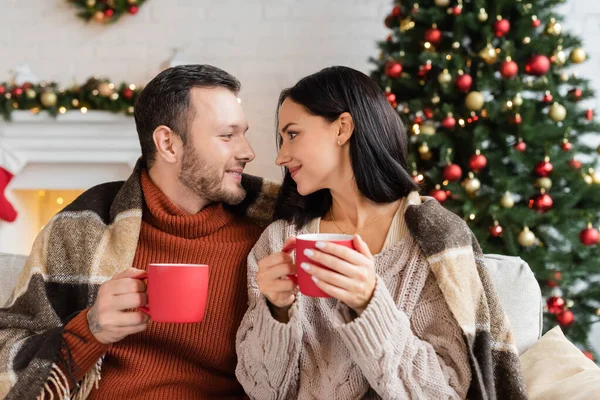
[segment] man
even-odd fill
[[[65,397],[97,399],[184,399],[240,398],[245,394],[235,378],[235,334],[247,306],[246,257],[270,218],[269,211],[275,196],[276,186],[265,183],[259,178],[242,175],[245,165],[254,159],[254,154],[245,136],[248,125],[238,100],[239,82],[226,72],[208,65],[187,65],[167,69],[154,78],[136,99],[135,120],[143,155],[127,182],[107,183],[90,189],[52,219],[37,238],[16,289],[6,308],[0,310],[0,395],[10,399]],[[146,289],[140,278],[149,263],[200,263],[210,265],[209,298],[204,321],[196,324],[153,323],[138,308],[147,304]]]

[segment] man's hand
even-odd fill
[[[131,310],[147,305],[146,285],[138,278],[146,272],[138,269],[131,268],[116,275],[110,280],[100,286],[95,303],[88,312],[87,317],[90,330],[95,337],[100,343],[109,344],[117,342],[129,335],[143,331],[147,328],[149,317],[141,311],[131,311]]]

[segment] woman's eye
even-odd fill
[[[293,140],[298,134],[295,132],[288,131],[288,133],[290,140]]]
[[[232,139],[233,135],[234,134],[224,134],[226,135],[221,135],[222,138],[231,139]]]

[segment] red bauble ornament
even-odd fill
[[[104,11],[104,16],[108,18],[112,17],[114,14],[114,10],[109,8]]]
[[[433,190],[430,192],[430,196],[434,198],[439,202],[442,203],[446,201],[448,196],[446,192],[438,187],[437,188]]]
[[[558,287],[558,283],[556,281],[552,280],[547,280],[546,283],[547,286],[551,288],[553,288]]]
[[[16,87],[14,88],[13,88],[12,92],[11,92],[13,96],[19,96],[23,94],[23,89],[20,87]]]
[[[401,75],[403,68],[401,64],[397,62],[394,61],[390,61],[386,64],[385,69],[385,74],[389,77],[393,79],[399,78]]]
[[[539,27],[541,24],[541,20],[540,20],[536,18],[532,20],[532,26],[535,28]]]
[[[459,165],[455,164],[449,164],[444,168],[443,175],[445,180],[452,181],[457,181],[461,179],[462,177],[462,170]]]
[[[489,229],[490,235],[494,237],[499,237],[501,236],[503,232],[503,228],[499,224],[495,224],[489,227]]]
[[[394,103],[396,100],[396,95],[393,93],[390,92],[385,94],[386,98],[390,104]]]
[[[391,14],[393,17],[399,17],[401,14],[401,10],[399,6],[395,6],[392,11]]]
[[[461,14],[462,12],[462,6],[460,5],[456,6],[452,9],[452,14],[456,16]]]
[[[0,94],[4,94],[6,90],[6,88],[4,86],[0,85]]]
[[[567,140],[566,140],[561,143],[561,149],[566,152],[570,151],[572,148],[572,144]]]
[[[515,144],[515,146],[514,147],[516,151],[521,152],[525,152],[527,147],[526,143],[524,141],[520,140]]]
[[[494,25],[494,29],[496,37],[501,37],[505,35],[509,32],[510,28],[510,24],[508,20],[504,19],[500,19],[502,20],[497,20]]]
[[[552,94],[550,92],[546,92],[543,98],[542,99],[543,102],[549,104],[552,102],[553,98]]]
[[[500,64],[499,70],[504,79],[509,79],[515,77],[518,73],[518,66],[516,62],[512,61],[505,61]]]
[[[591,360],[594,361],[594,356],[592,352],[588,351],[583,351],[584,356],[585,356]]]
[[[569,96],[573,101],[577,101],[581,99],[582,95],[582,90],[578,88],[574,88],[570,90],[569,90],[568,94]]]
[[[430,108],[424,108],[423,111],[424,116],[428,119],[431,119],[433,116],[433,110]]]
[[[461,92],[468,92],[470,89],[473,81],[471,76],[467,74],[462,74],[457,77],[456,81],[456,85]]]
[[[592,109],[587,109],[585,115],[586,120],[591,121],[593,119],[594,113]]]
[[[442,120],[441,124],[444,128],[448,129],[452,129],[454,128],[456,124],[456,120],[455,119],[452,115],[448,115],[447,117]]]
[[[22,86],[23,89],[25,90],[29,89],[34,86],[29,82],[25,82]]]
[[[529,201],[529,208],[539,212],[540,213],[544,213],[551,209],[553,205],[553,201],[551,197],[546,193],[542,193],[533,197]]]
[[[394,28],[396,26],[398,22],[397,18],[394,17],[390,14],[385,18],[384,23],[385,26],[390,29]]]
[[[574,169],[580,169],[582,167],[582,163],[579,161],[575,159],[573,159],[569,161],[569,163],[570,167]]]
[[[558,322],[562,327],[566,327],[571,325],[574,321],[574,313],[569,310],[567,310],[560,313],[556,316]]]
[[[133,15],[137,14],[137,13],[139,9],[137,6],[133,5],[128,8],[128,12]]]
[[[564,309],[565,305],[565,302],[563,298],[555,296],[552,296],[547,299],[547,303],[548,311],[552,314],[557,314],[561,313]]]
[[[420,124],[424,121],[423,120],[421,117],[417,116],[413,119],[413,124]]]
[[[580,238],[581,243],[587,246],[592,246],[597,244],[600,236],[598,230],[590,226],[588,226],[588,227],[582,230],[579,235],[579,240]]]
[[[550,175],[553,169],[553,165],[547,160],[543,160],[545,161],[538,162],[535,166],[535,173],[540,177],[546,177]]]
[[[469,161],[469,165],[470,169],[477,172],[478,171],[482,169],[487,165],[487,161],[486,157],[480,154],[476,154],[471,157]]]
[[[131,99],[133,97],[134,91],[129,88],[125,88],[123,91],[123,96],[127,99]]]
[[[432,65],[428,63],[429,64],[422,65],[419,67],[418,76],[421,78],[425,77],[430,70],[432,69]]]
[[[390,41],[391,43],[393,39],[392,35],[388,35],[388,38],[387,36],[386,40],[389,44]]]
[[[513,124],[517,124],[517,125],[522,123],[522,118],[520,114],[518,113],[511,118],[510,122]]]
[[[425,33],[424,37],[425,41],[429,42],[436,45],[440,43],[442,39],[442,33],[439,29],[435,28],[429,28]]]
[[[550,66],[550,62],[547,56],[541,55],[533,55],[528,61],[525,67],[525,71],[529,74],[539,76],[546,74],[549,70]]]

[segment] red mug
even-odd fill
[[[290,251],[295,249],[296,253],[296,277],[299,289],[302,294],[307,296],[314,297],[330,298],[331,297],[319,288],[312,279],[312,275],[300,268],[301,262],[306,262],[322,268],[328,269],[328,268],[309,259],[303,252],[307,249],[316,249],[315,244],[320,241],[333,243],[354,249],[353,236],[340,234],[305,234],[297,236],[295,246],[288,247],[283,251]]]
[[[194,323],[203,321],[207,303],[209,276],[209,266],[204,264],[149,264],[147,273],[139,279],[147,279],[148,306],[139,309],[149,315],[154,322],[185,323]]]

